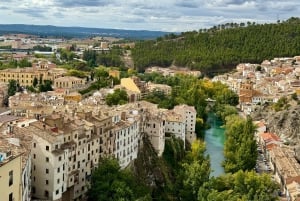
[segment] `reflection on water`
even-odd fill
[[[224,145],[225,136],[224,133],[225,129],[220,127],[222,124],[222,122],[217,120],[217,119],[213,114],[209,114],[208,121],[209,125],[210,124],[211,128],[205,131],[206,152],[206,153],[210,155],[210,159],[211,167],[213,171],[210,176],[218,176],[224,173],[224,170],[221,164],[224,159],[223,151]]]

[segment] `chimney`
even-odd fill
[[[121,120],[125,121],[126,119],[126,112],[122,112],[121,115]]]

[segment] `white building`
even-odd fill
[[[192,143],[196,138],[195,128],[196,124],[196,114],[197,114],[195,109],[194,106],[183,105],[179,105],[174,107],[174,112],[175,112],[181,115],[185,121],[186,129],[186,140],[190,143]]]
[[[165,114],[166,114],[166,118],[165,129],[166,137],[169,137],[169,134],[173,134],[176,137],[180,139],[184,142],[184,146],[185,145],[186,131],[186,126],[185,121],[181,115],[172,111],[166,111]]]
[[[130,162],[137,158],[138,150],[138,141],[140,133],[139,123],[139,119],[131,117],[127,118],[123,112],[122,114],[121,121],[117,122],[114,126],[114,127],[112,131],[115,136],[115,158],[117,158],[122,169],[128,166]]]

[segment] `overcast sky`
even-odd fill
[[[280,20],[285,20],[291,17],[300,17],[300,0],[194,0],[0,0],[0,24],[31,24],[46,25],[69,26],[127,29],[140,30],[180,31],[198,30],[201,28],[208,28],[215,25],[233,22],[245,22],[249,21],[258,23],[273,22]]]

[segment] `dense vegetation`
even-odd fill
[[[239,171],[234,174],[226,174],[222,176],[216,178],[212,178],[202,186],[200,188],[198,192],[198,201],[259,201],[274,201],[278,200],[277,193],[278,186],[271,180],[269,175],[265,174],[259,175],[252,171],[250,172]]]
[[[274,24],[255,24],[249,23],[247,26],[243,25],[238,26],[234,24],[226,26],[220,25],[207,30],[203,30],[183,33],[177,36],[173,34],[154,40],[144,41],[137,43],[135,48],[132,52],[136,68],[140,71],[144,71],[145,67],[159,65],[157,66],[167,67],[174,63],[177,66],[184,66],[203,71],[222,71],[228,67],[231,68],[242,62],[259,63],[266,59],[270,59],[275,57],[294,56],[300,54],[300,18],[291,18],[285,22]]]
[[[19,60],[10,60],[9,62],[5,63],[4,63],[0,61],[0,69],[14,68],[21,67],[19,68],[27,67],[31,67],[32,65],[32,63],[27,60],[29,59],[24,58],[26,59],[22,59],[18,61]]]
[[[93,50],[88,50],[84,51],[83,56],[83,60],[87,61],[87,63],[89,67],[93,67],[101,65],[108,67],[109,66],[114,66],[119,67],[124,66],[123,62],[121,60],[122,50],[116,47],[115,47],[108,51],[103,51],[99,53]]]
[[[91,187],[88,193],[89,201],[125,201],[144,200],[148,200],[149,194],[146,187],[138,183],[131,171],[127,170],[121,170],[117,160],[113,159],[102,159],[99,164],[98,168],[96,170],[92,175],[91,180]]]
[[[243,119],[237,115],[231,115],[226,118],[226,126],[225,124],[226,132],[225,130],[226,139],[224,147],[224,154],[225,160],[223,164],[225,172],[235,173],[240,170],[246,171],[253,170],[256,164],[257,154],[257,147],[256,142],[254,138],[255,126],[254,126],[251,118],[247,116],[247,119]]]

